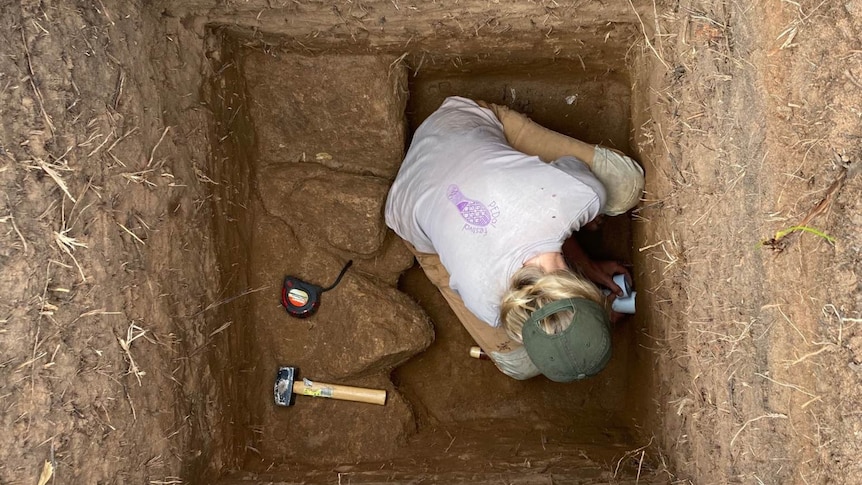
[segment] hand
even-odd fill
[[[607,288],[615,295],[622,296],[622,289],[617,286],[612,279],[615,274],[625,274],[627,281],[631,282],[631,276],[628,270],[621,264],[615,261],[593,261],[583,250],[578,243],[576,237],[570,237],[563,242],[562,249],[564,258],[572,268],[580,271],[586,278],[595,283],[603,286]]]
[[[616,296],[623,297],[623,291],[613,280],[613,276],[617,274],[624,274],[627,281],[631,282],[631,276],[628,270],[621,264],[615,261],[591,261],[590,264],[586,264],[581,268],[587,278],[597,284],[607,288]]]
[[[612,306],[617,297],[615,294],[612,293],[605,296],[605,308],[608,314],[610,323],[615,324],[626,318],[629,315],[622,313],[613,310]]]

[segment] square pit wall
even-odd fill
[[[506,378],[490,364],[467,356],[472,341],[398,238],[383,224],[382,207],[413,130],[449,95],[460,95],[507,105],[562,133],[629,152],[632,117],[631,67],[625,63],[625,46],[635,30],[608,26],[579,34],[584,56],[537,58],[523,49],[503,55],[492,49],[469,56],[423,53],[411,57],[384,52],[296,50],[289,39],[267,38],[265,42],[240,29],[212,29],[210,59],[217,68],[206,89],[216,118],[213,125],[213,172],[230,182],[214,188],[216,238],[224,241],[221,259],[227,287],[256,289],[240,304],[219,310],[241,325],[233,325],[225,382],[239,403],[225,432],[241,459],[243,469],[225,480],[289,482],[303,477],[324,480],[335,468],[357,483],[406,481],[428,476],[444,482],[490,483],[503,477],[523,477],[525,483],[545,483],[547,472],[576,484],[625,479],[632,470],[619,459],[635,446],[639,418],[628,401],[649,393],[636,362],[635,331],[639,319],[614,327],[614,360],[600,376],[581,382],[559,385],[541,377],[523,382]],[[271,391],[278,366],[295,366],[313,380],[386,390],[389,396],[385,407],[300,396],[291,408],[275,407]],[[292,319],[279,304],[282,278],[289,274],[326,287],[348,259],[355,262],[338,287],[322,296],[319,313],[307,320]],[[600,233],[583,235],[581,242],[594,257],[632,261],[631,221],[624,216],[611,221]]]

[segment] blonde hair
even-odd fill
[[[501,302],[500,319],[509,336],[518,343],[522,343],[522,328],[532,312],[553,301],[570,298],[584,298],[604,305],[602,294],[594,284],[582,276],[568,269],[563,269],[547,272],[538,266],[524,266],[513,275],[510,285]],[[556,334],[562,332],[570,325],[573,316],[571,311],[562,311],[545,318],[541,324],[547,334]]]

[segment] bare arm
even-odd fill
[[[631,277],[628,270],[618,262],[614,261],[593,261],[583,250],[574,236],[567,238],[562,247],[563,256],[569,264],[579,271],[586,277],[593,282],[609,289],[617,296],[622,296],[622,290],[613,280],[613,275],[618,274],[625,274],[630,279]]]
[[[563,156],[574,156],[583,161],[592,169],[595,150],[595,145],[589,144],[546,128],[534,122],[524,115],[506,107],[481,101],[476,101],[478,105],[491,110],[502,124],[506,138],[510,145],[517,150],[529,155],[538,156],[545,162],[551,162]]]

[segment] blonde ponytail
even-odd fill
[[[592,282],[568,269],[564,269],[548,272],[536,266],[524,266],[513,275],[509,288],[501,301],[501,321],[509,336],[517,342],[522,343],[522,328],[532,312],[549,302],[570,298],[583,298],[604,304],[601,292]],[[546,333],[557,334],[569,326],[573,316],[570,312],[558,312],[545,319],[542,324]]]

